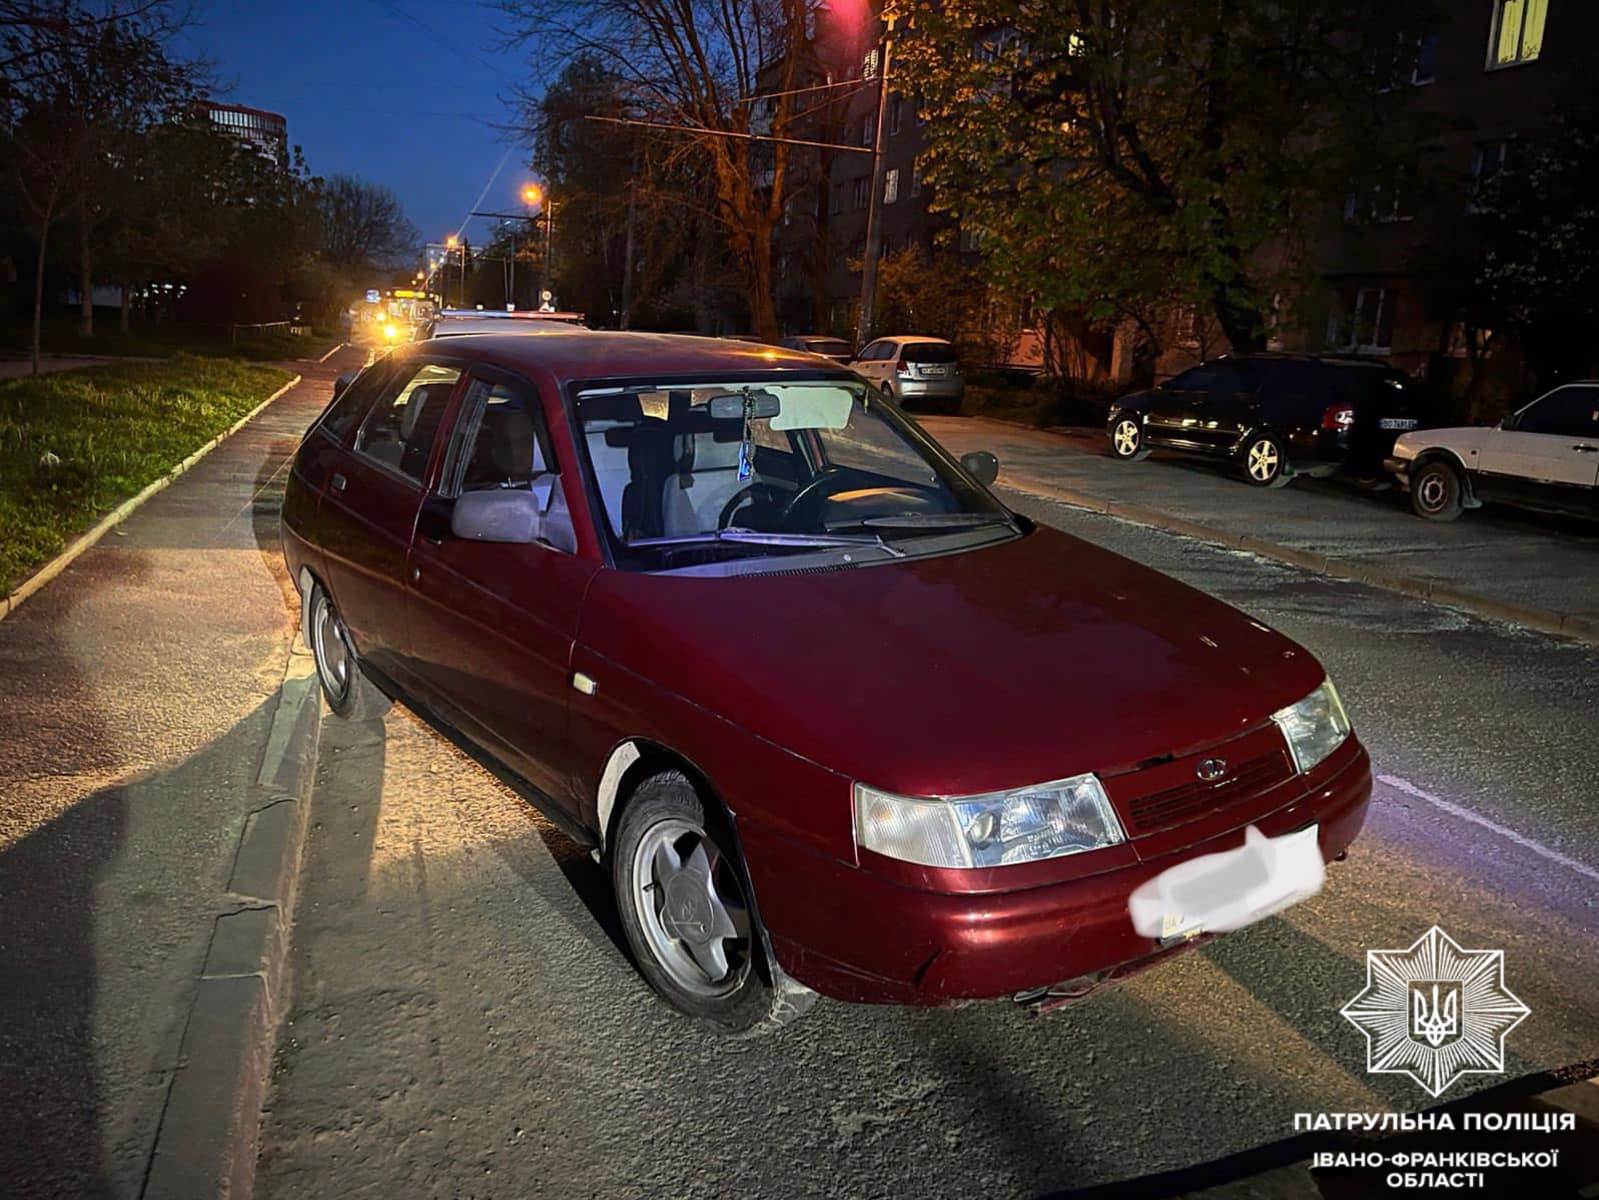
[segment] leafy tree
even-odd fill
[[[1419,37],[1437,17],[1432,0],[1219,0],[1152,3],[1147,0],[1074,0],[1045,4],[998,0],[904,0],[896,54],[901,85],[920,94],[931,143],[923,170],[935,188],[934,207],[958,218],[982,239],[987,273],[1008,292],[1035,295],[1046,308],[1081,308],[1096,318],[1131,318],[1182,295],[1208,308],[1238,351],[1263,347],[1269,298],[1285,282],[1303,277],[1309,236],[1354,182],[1384,177],[1395,165],[1384,158],[1408,144],[1400,131],[1403,91],[1379,86],[1407,71]]]
[[[818,0],[501,0],[519,42],[535,46],[538,60],[568,65],[585,56],[607,65],[624,86],[625,111],[634,118],[674,126],[711,188],[717,222],[744,277],[754,332],[775,339],[776,317],[773,299],[772,231],[783,213],[789,146],[781,141],[752,141],[752,135],[787,138],[795,111],[792,96],[784,95],[769,109],[746,102],[756,91],[791,92],[802,58],[810,52],[804,31]]]
[[[4,134],[13,183],[25,213],[40,229],[34,293],[33,354],[37,371],[45,262],[52,225],[69,215],[77,226],[83,332],[92,334],[93,245],[96,229],[107,220],[123,184],[125,168],[138,142],[159,119],[191,100],[199,65],[170,57],[164,43],[172,31],[164,7],[151,6],[146,15],[95,19],[78,4],[32,6],[50,17],[7,33],[6,66],[27,68],[4,79]]]
[[[1468,353],[1474,364],[1489,350],[1509,345],[1520,352],[1540,386],[1599,370],[1594,331],[1599,325],[1599,202],[1593,183],[1599,176],[1599,90],[1582,102],[1555,112],[1545,133],[1518,141],[1515,155],[1507,167],[1481,185],[1470,203],[1416,259],[1436,316],[1463,327]]]

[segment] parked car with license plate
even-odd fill
[[[1506,418],[1496,427],[1440,428],[1405,434],[1397,440],[1385,465],[1409,493],[1413,511],[1429,520],[1454,520],[1463,509],[1480,507],[1487,500],[1539,510],[1599,518],[1599,381],[1580,381],[1557,387]]]
[[[1112,456],[1123,461],[1143,460],[1154,448],[1197,455],[1238,465],[1249,483],[1263,487],[1284,486],[1295,474],[1326,475],[1342,468],[1365,477],[1380,476],[1382,461],[1398,435],[1420,425],[1421,404],[1406,376],[1389,365],[1366,359],[1263,354],[1221,358],[1190,369],[1151,389],[1130,394],[1111,405],[1106,425]]]
[[[980,451],[956,461],[856,374],[808,355],[670,335],[575,333],[447,338],[405,347],[369,366],[311,427],[292,464],[283,511],[283,545],[327,703],[341,716],[373,717],[398,696],[496,761],[549,817],[603,861],[639,971],[672,1006],[724,1029],[746,1029],[796,1015],[819,993],[849,1001],[938,1004],[991,996],[1044,1005],[1078,997],[1309,893],[1362,826],[1371,788],[1370,764],[1324,671],[1308,651],[1225,604],[1133,562],[1012,513],[987,490],[998,463]]]
[[[877,339],[865,346],[849,364],[853,370],[876,383],[887,396],[906,407],[928,408],[949,411],[958,411],[964,394],[964,384],[955,347],[944,339],[913,336],[896,336]]]

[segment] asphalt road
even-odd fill
[[[1316,898],[1073,1007],[1039,1019],[1004,1002],[926,1011],[825,1004],[776,1037],[733,1043],[708,1036],[658,1003],[627,962],[601,871],[505,787],[403,709],[365,726],[328,719],[294,949],[295,1009],[278,1054],[259,1167],[259,1196],[1022,1196],[1064,1191],[1208,1162],[1290,1137],[1295,1112],[1418,1110],[1432,1101],[1407,1079],[1366,1074],[1364,1040],[1337,1011],[1364,986],[1366,950],[1407,947],[1435,923],[1466,947],[1504,949],[1506,983],[1532,1010],[1508,1041],[1510,1079],[1599,1057],[1599,651],[1047,503],[1017,498],[1028,514],[1146,562],[1234,603],[1312,648],[1337,681],[1380,775],[1367,830]],[[1473,1075],[1444,1097],[1449,1100],[1502,1081]]]

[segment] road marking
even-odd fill
[[[1450,814],[1485,828],[1529,851],[1599,883],[1599,870],[1559,852],[1456,804],[1432,795],[1399,777],[1390,775],[1377,775],[1377,782],[1412,797],[1425,801]]]
[[[341,342],[328,351],[318,359],[318,363],[324,363],[334,354],[344,347],[345,343]]]

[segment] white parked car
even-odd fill
[[[1536,509],[1599,517],[1599,381],[1581,381],[1559,386],[1503,420],[1499,426],[1431,429],[1407,433],[1398,438],[1385,466],[1409,492],[1416,514],[1434,520],[1452,520],[1465,508],[1480,507],[1484,501],[1502,501]]]
[[[902,406],[931,405],[953,411],[959,409],[965,391],[955,347],[944,339],[915,336],[896,336],[876,339],[868,344],[848,365],[855,371],[878,385],[882,391]]]

